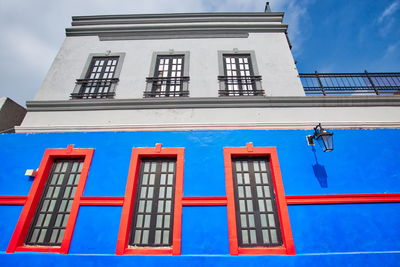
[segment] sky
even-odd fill
[[[26,101],[33,99],[45,76],[65,37],[65,28],[70,26],[71,16],[80,15],[125,14],[200,12],[264,12],[265,0],[105,0],[0,0],[0,77],[2,82],[0,86],[0,97],[7,96],[24,106]],[[289,24],[289,37],[293,46],[292,51],[299,72],[362,72],[366,69],[370,72],[400,72],[400,0],[269,0],[272,11],[285,11],[284,23]]]

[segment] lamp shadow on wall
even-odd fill
[[[319,183],[322,188],[327,188],[328,186],[328,178],[326,170],[324,166],[320,164],[319,163],[317,158],[316,153],[315,147],[312,147],[312,151],[314,154],[315,161],[316,163],[312,165],[313,170],[314,174],[317,179]]]

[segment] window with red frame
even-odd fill
[[[231,255],[250,254],[295,254],[294,245],[290,227],[287,207],[280,170],[276,149],[273,147],[253,147],[249,143],[247,147],[229,148],[224,148],[225,167],[226,173],[228,220],[229,229],[230,249]]]
[[[124,254],[159,255],[179,255],[180,251],[182,208],[183,174],[184,148],[163,148],[159,145],[154,148],[133,148],[122,213],[119,233],[116,254],[120,255]]]
[[[46,150],[35,178],[11,240],[7,249],[7,253],[20,252],[55,252],[64,254],[68,253],[69,248],[79,208],[79,200],[83,192],[94,151],[94,149],[74,149],[72,144],[65,149],[48,149]]]

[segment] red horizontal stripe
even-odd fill
[[[218,197],[183,197],[182,200],[182,205],[185,206],[226,206],[227,204],[227,198],[224,196],[220,196]]]
[[[392,202],[393,203],[400,202],[400,193],[389,193],[387,194],[352,194],[330,195],[316,195],[290,196],[286,196],[286,200],[288,205],[296,205],[319,204],[344,204],[349,203],[347,204],[354,203],[388,203]]]
[[[80,198],[80,205],[87,206],[122,206],[124,202],[124,197],[90,197],[86,196]]]
[[[27,199],[27,197],[25,196],[0,196],[0,205],[24,205]]]

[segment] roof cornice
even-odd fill
[[[26,104],[29,112],[38,111],[74,111],[97,110],[120,110],[143,109],[181,109],[210,108],[284,108],[307,107],[357,107],[380,106],[400,106],[400,96],[394,96],[310,96],[276,97],[228,97],[176,98],[167,98],[163,99],[159,98],[129,99],[93,99],[46,101],[28,101]]]

